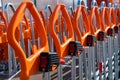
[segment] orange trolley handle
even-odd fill
[[[40,53],[44,51],[45,52],[47,52],[49,50],[48,46],[47,35],[44,28],[43,24],[41,20],[38,12],[35,8],[34,4],[31,2],[29,2],[25,1],[27,2],[22,2],[16,11],[12,18],[10,22],[10,25],[9,25],[7,33],[8,35],[7,34],[9,44],[13,47],[16,53],[14,54],[17,54],[20,61],[21,66],[21,70],[20,79],[23,80],[29,80],[30,75],[35,74],[33,73],[39,72],[39,66],[40,60],[39,62],[40,58],[39,60]],[[23,50],[17,41],[15,37],[15,31],[23,17],[24,17],[25,11],[27,9],[28,9],[32,15],[35,20],[34,20],[38,29],[41,40],[41,48],[37,49],[36,45],[35,45],[31,48],[33,48],[33,54],[29,57],[27,59]]]
[[[111,13],[112,21],[113,22],[111,26],[114,31],[114,34],[119,32],[119,27],[117,25],[117,19],[116,21],[117,11],[116,12],[117,8],[115,10],[112,6],[112,8],[109,9],[111,9]]]
[[[102,11],[101,12],[101,22],[104,27],[104,29],[107,29],[107,27],[106,27],[107,25],[109,29],[110,24],[110,20],[109,17],[110,17],[108,8],[107,7],[103,7]],[[105,26],[104,19],[106,20],[106,26]]]
[[[40,9],[39,13],[42,19],[43,23],[45,27],[46,32],[48,33],[48,28],[47,27],[45,18],[43,13]]]
[[[99,17],[101,17],[101,15],[98,11],[98,7],[96,6],[95,6],[91,8],[90,21],[91,27],[93,27],[94,31],[95,32],[93,32],[96,37],[97,40],[99,41],[103,41],[105,38],[105,29],[103,25],[101,20],[103,19]],[[92,21],[94,17],[95,16],[97,24],[97,25],[94,26],[93,23],[93,21]],[[102,10],[104,10],[103,7]],[[102,14],[103,14],[103,13],[102,12]]]
[[[118,8],[118,24],[120,24],[120,8]]]
[[[101,12],[100,12],[100,18],[101,18],[101,26],[102,26],[102,30],[105,31],[105,25],[108,25],[109,24],[107,19],[108,19],[108,13],[106,9],[108,8],[104,7],[101,9]],[[106,21],[104,22],[104,21]],[[106,14],[107,14],[107,15]],[[105,15],[106,15],[106,16]],[[106,22],[106,23],[105,23]]]
[[[91,8],[90,21],[91,28],[92,26],[94,30],[92,31],[95,31],[91,33],[96,34],[94,33],[101,29],[101,23],[99,14],[98,9],[98,8],[99,7],[95,6]],[[94,22],[92,21],[94,17],[95,16],[97,24],[98,24],[98,26],[94,26],[92,23]]]
[[[73,27],[75,31],[78,38],[78,41],[82,43],[83,46],[86,46],[86,37],[91,34],[91,29],[89,21],[87,14],[86,10],[85,12],[85,8],[82,4],[81,6],[79,6],[78,5],[77,10],[75,14],[74,22]],[[86,31],[82,32],[80,32],[78,25],[78,21],[81,15],[82,12],[83,20],[85,27]]]
[[[116,24],[116,20],[115,13],[116,13],[113,7],[111,7],[110,10],[110,15],[112,20],[111,24],[112,22],[111,27],[114,27]]]
[[[7,49],[7,45],[6,44],[8,43],[6,30],[8,26],[5,15],[1,12],[3,11],[0,11],[0,16],[3,22],[3,23],[0,24],[0,48],[2,48],[2,50],[0,50],[1,54],[0,55],[0,61],[3,60],[7,60],[8,58],[8,56],[7,51],[8,53]],[[4,50],[5,49],[7,50]]]
[[[8,26],[5,15],[1,12],[3,11],[0,11],[0,15],[4,23],[4,25],[3,25],[5,28],[6,30]],[[1,24],[1,26],[2,26],[2,25]]]
[[[118,16],[117,21],[118,31],[120,34],[120,8],[117,8],[116,12],[117,18]]]
[[[115,25],[115,16],[113,12],[114,11],[113,8],[106,8],[106,13],[108,14],[105,14],[105,15],[107,19],[106,19],[108,23],[107,27],[105,28],[105,32],[106,32],[108,36],[113,36],[113,29],[112,29]],[[112,23],[111,21],[112,18]],[[108,15],[108,16],[107,17],[107,15]]]
[[[116,23],[118,26],[119,22],[119,16],[120,18],[119,8],[115,8],[115,13]]]
[[[68,52],[68,48],[69,42],[74,40],[74,35],[72,27],[72,24],[68,13],[64,5],[62,4],[58,4],[53,12],[50,17],[50,25],[49,23],[50,30],[50,34],[53,39],[55,44],[56,50],[60,58],[62,58],[69,55],[67,54]],[[56,33],[54,29],[54,25],[55,25],[58,18],[58,16],[61,10],[62,14],[62,15],[66,21],[68,32],[69,33],[68,38],[63,44],[61,44],[59,38],[58,38]]]
[[[104,26],[104,31],[105,31],[107,35],[112,35],[111,32],[112,32],[111,25],[110,16],[109,9],[107,7],[103,7],[102,11],[101,12],[101,25]],[[104,20],[105,18],[106,23],[105,25]]]

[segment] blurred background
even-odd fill
[[[46,5],[49,5],[47,4],[51,5],[52,9],[54,9],[54,7],[55,7],[57,3],[62,3],[66,5],[67,7],[70,6],[71,6],[75,9],[76,8],[79,1],[82,1],[80,0],[30,0],[33,1],[39,10],[44,10]],[[2,0],[3,1],[3,5],[4,5],[9,2],[15,4],[13,5],[17,8],[19,4],[23,1],[26,1],[24,0]],[[114,3],[119,3],[120,1],[120,0],[96,0],[98,3],[99,6],[101,1],[105,1],[107,5],[109,2]],[[89,8],[90,6],[90,4],[92,0],[82,0],[84,1],[86,6]],[[0,0],[0,1],[1,1],[1,0]]]

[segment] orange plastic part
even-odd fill
[[[109,15],[108,13],[109,17],[108,18],[110,21],[110,25],[109,23],[110,26],[109,27],[113,30],[115,26],[116,28],[116,12],[113,7],[109,8],[108,11]],[[114,34],[111,35],[114,36]]]
[[[108,21],[107,21],[108,15],[108,13],[106,9],[108,8],[104,7],[101,9],[100,15],[101,23],[102,28],[103,26],[102,30],[105,31],[106,26],[108,25]],[[106,14],[106,16],[104,15]],[[106,19],[105,17],[106,17],[107,17]]]
[[[101,22],[102,24],[105,27],[105,31],[107,33],[108,29],[113,29],[114,27],[116,27],[117,24],[117,22],[116,22],[116,12],[113,7],[110,8],[104,7],[101,13],[101,18],[103,19],[101,20],[102,22]],[[105,24],[104,21],[107,23]],[[104,20],[104,19],[106,19]],[[106,21],[105,20],[106,20]],[[112,35],[113,35],[113,34]]]
[[[0,24],[0,61],[4,61],[8,60],[8,44],[7,35],[6,31],[8,26],[5,15],[0,11],[0,16],[2,20],[1,22],[4,22]]]
[[[90,28],[90,24],[88,16],[84,6],[82,5],[80,6],[78,6],[76,11],[75,16],[73,19],[73,27],[75,31],[78,38],[78,41],[82,43],[83,46],[86,46],[86,38],[88,35],[92,35],[93,31],[91,30],[93,30],[91,26]],[[83,17],[83,21],[85,26],[86,31],[84,32],[82,31],[81,33],[78,27],[78,21],[80,17],[81,16]],[[82,15],[81,14],[82,12]]]
[[[116,23],[116,24],[119,28],[119,35],[120,33],[120,8],[116,8],[118,9],[115,9],[116,13],[116,18],[117,16],[116,20],[117,18]]]
[[[0,16],[3,21],[1,21],[0,28],[0,50],[1,48],[0,53],[0,62],[2,60],[3,61],[7,61],[8,59],[8,45],[7,32],[8,24],[5,16],[0,10]],[[17,40],[20,40],[18,32],[19,32],[19,30],[17,27],[15,34],[16,32],[15,36]],[[17,57],[17,56],[16,55],[16,57]]]
[[[55,9],[51,15],[50,17],[50,21],[49,25],[50,29],[48,30],[50,30],[50,34],[54,41],[55,46],[56,50],[56,51],[58,54],[60,58],[65,58],[63,57],[68,56],[68,46],[70,41],[74,41],[74,35],[72,27],[72,23],[71,22],[70,17],[65,6],[62,4],[58,4],[55,8]],[[61,45],[60,40],[57,35],[57,34],[54,29],[54,24],[55,26],[57,19],[58,21],[58,17],[61,10],[62,15],[66,22],[69,35],[68,33],[68,40],[67,38],[66,42],[62,43]]]
[[[40,53],[44,51],[44,52],[48,52],[49,50],[48,44],[47,35],[44,28],[43,22],[41,20],[38,12],[35,8],[34,4],[32,2],[28,1],[29,2],[25,1],[27,2],[22,2],[16,11],[12,18],[10,22],[10,25],[9,25],[7,33],[8,35],[7,34],[9,44],[12,46],[15,51],[16,53],[17,51],[16,56],[17,54],[20,61],[21,67],[20,80],[29,80],[30,75],[31,75],[35,73],[39,72],[40,58],[39,60]],[[34,19],[36,26],[37,24],[37,29],[38,29],[41,40],[41,48],[38,49],[35,44],[34,46],[33,44],[32,51],[33,49],[33,54],[29,57],[27,59],[23,50],[15,38],[15,31],[23,17],[25,13],[25,10],[28,9],[32,15]]]
[[[108,12],[112,14],[108,14],[111,16],[111,21],[112,19],[111,24],[111,28],[114,29],[114,28],[118,28],[118,34],[120,30],[119,29],[119,20],[120,16],[119,9],[118,8],[114,9],[115,8],[110,8],[110,12]],[[118,20],[118,21],[117,22],[117,20]]]
[[[120,25],[120,11],[119,7],[117,11],[118,19],[118,23],[116,23]]]
[[[116,12],[112,6],[109,10],[110,19],[109,17],[110,21],[111,19],[111,25],[110,23],[111,28],[115,27],[116,25]]]
[[[48,33],[48,28],[47,27],[45,18],[43,12],[40,10],[38,11],[40,15],[42,20],[45,27],[46,32]]]
[[[1,28],[5,27],[7,29],[8,26],[7,23],[5,15],[1,12],[3,11],[0,11],[0,16],[4,23],[5,24],[0,24],[0,27]],[[2,30],[0,29],[0,34],[3,32],[3,29]]]
[[[7,35],[5,31],[4,30],[5,28],[6,30],[8,26],[7,23],[5,15],[0,11],[0,16],[4,23],[2,24],[1,22],[0,27],[0,43],[4,43],[7,42],[7,37],[4,37]]]
[[[111,27],[111,23],[110,19],[109,10],[107,7],[104,7],[101,12],[101,25],[104,26],[104,30],[107,34],[108,29],[112,28]]]
[[[100,15],[98,11],[98,8],[99,7],[95,6],[91,8],[90,17],[90,22],[91,28],[92,26],[94,31],[92,32],[96,37],[97,38],[98,37],[98,33],[102,31],[103,33],[105,29],[103,28],[105,27],[101,25],[101,20]],[[95,16],[97,24],[97,25],[94,26],[93,23],[93,21],[92,21]]]

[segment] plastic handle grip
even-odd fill
[[[75,18],[77,22],[78,20],[81,15],[82,12],[82,14],[85,26],[86,31],[87,32],[85,33],[90,32],[90,26],[87,14],[85,10],[85,7],[81,5],[81,6],[78,7],[75,15],[76,17]],[[82,36],[84,35],[83,33]]]
[[[118,7],[116,11],[118,13],[116,14],[118,18],[117,20],[117,24],[120,24],[120,9]]]
[[[109,9],[107,7],[103,7],[101,13],[101,24],[102,26],[104,31],[107,31],[110,26],[110,20]],[[105,20],[106,23],[104,23]]]
[[[115,26],[116,22],[116,18],[115,15],[116,13],[114,8],[112,7],[111,6],[110,11],[111,15],[110,13],[112,20],[112,22]],[[111,24],[111,26],[112,26],[112,25]]]
[[[119,19],[118,17],[118,23],[120,23],[120,9],[118,7],[118,15]]]
[[[68,56],[67,51],[68,45],[70,41],[74,40],[74,35],[72,27],[72,24],[68,13],[64,5],[62,4],[58,4],[50,17],[50,25],[49,23],[51,37],[53,38],[57,52],[61,59],[62,58],[66,56]],[[55,25],[59,15],[60,11],[62,12],[62,16],[63,16],[66,22],[69,35],[68,37],[70,37],[66,40],[67,41],[62,44],[60,42],[59,38],[58,38],[56,33],[54,29],[54,25]]]
[[[75,31],[77,36],[78,36],[78,41],[80,41],[84,47],[85,46],[85,39],[87,35],[91,34],[91,28],[90,28],[90,23],[89,23],[88,15],[87,15],[87,12],[85,11],[85,7],[82,5],[77,7],[76,14],[75,14],[75,17],[74,20],[73,20],[74,22],[73,22],[73,27]],[[78,21],[80,17],[82,12],[83,22],[84,22],[85,28],[86,29],[86,32],[83,32],[82,31],[80,32],[79,28],[78,28]],[[81,34],[82,33],[82,34]]]
[[[119,23],[119,18],[118,20],[119,16],[119,8],[117,7],[115,8],[114,8],[116,21],[116,25],[120,24]]]
[[[91,8],[90,21],[91,28],[92,26],[94,30],[91,30],[91,33],[94,34],[95,34],[96,31],[100,29],[101,29],[101,25],[100,16],[98,11],[98,7],[96,6],[95,6]],[[92,21],[95,16],[96,20],[96,21],[98,25],[97,27],[95,24],[95,27],[92,23],[94,22]]]
[[[8,35],[7,34],[9,44],[14,48],[15,52],[17,52],[18,57],[20,61],[21,67],[21,72],[20,79],[23,80],[29,80],[30,75],[31,75],[39,71],[39,59],[40,53],[44,51],[47,52],[49,50],[48,46],[47,35],[44,28],[43,24],[41,20],[38,12],[35,8],[34,4],[31,2],[29,2],[25,1],[27,2],[22,2],[16,11],[12,18],[10,22],[10,25],[9,25],[7,33]],[[32,15],[34,19],[36,25],[39,32],[39,33],[41,40],[41,47],[42,48],[38,49],[37,48],[34,44],[34,48],[33,52],[34,52],[30,57],[26,58],[25,54],[18,42],[16,41],[15,36],[15,31],[23,17],[24,17],[25,11],[27,9],[28,9]]]
[[[8,26],[5,15],[0,11],[0,15],[5,25],[4,27],[7,29]]]
[[[104,22],[105,20],[104,21],[105,17],[104,19],[105,15],[106,8],[104,7],[102,8],[101,9],[100,16],[101,22],[102,30],[105,31],[105,24]]]
[[[45,27],[46,32],[48,33],[48,31],[45,19],[43,12],[40,10],[39,13],[42,19],[43,23]]]

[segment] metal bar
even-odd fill
[[[79,56],[79,80],[83,80],[83,56],[84,52],[82,52]]]
[[[9,44],[8,45],[8,75],[10,75],[12,71],[12,63],[11,60],[12,62],[12,57],[11,48]]]
[[[40,46],[41,42],[40,44],[41,40],[39,36],[38,39],[38,48],[42,47]]]
[[[43,75],[43,80],[51,80],[50,73],[51,72],[44,72]]]
[[[3,8],[4,3],[3,5],[3,0],[1,0],[2,8],[2,12],[4,12],[4,6]]]
[[[35,45],[35,40],[34,31],[34,27],[33,23],[34,25],[33,21],[32,14],[30,17],[30,21],[32,33],[32,45]]]
[[[95,62],[95,47],[93,47],[95,46],[91,47],[91,53],[92,65],[92,79],[96,80],[96,76],[95,71],[96,71]]]
[[[75,10],[75,0],[73,0],[73,10]]]
[[[76,78],[76,70],[75,65],[76,67],[76,56],[73,56],[72,59],[72,73],[71,71],[72,75],[71,73],[72,77],[72,80],[75,80]]]
[[[17,63],[14,50],[12,49],[14,48],[11,48],[12,58],[12,72],[15,73],[17,72]]]
[[[59,71],[57,71],[58,73],[58,80],[63,80],[62,71],[62,64],[60,64],[57,70]]]
[[[100,67],[100,63],[103,63],[103,41],[97,41],[97,52],[98,58],[97,56],[98,60],[98,64],[97,62],[98,66],[98,70],[99,68],[100,69],[101,66]],[[99,71],[99,74],[100,80],[102,80],[102,73],[104,72],[100,72],[100,70]],[[103,68],[103,67],[102,66],[102,68]]]
[[[22,30],[22,24],[20,24],[20,40],[21,38],[20,44],[24,52],[26,53],[25,49],[24,40],[22,34],[23,33]]]
[[[37,9],[37,2],[38,1],[34,0],[34,4],[36,7]]]
[[[50,27],[48,26],[49,25],[49,16],[53,13],[51,12],[52,10],[49,8],[50,7],[50,5],[48,5],[45,7],[45,18],[46,18],[46,25],[47,25],[47,27]],[[49,30],[48,30],[48,44],[49,44],[50,51],[53,52],[54,50],[53,50],[52,42],[53,42],[51,36],[50,37]],[[48,13],[48,9],[49,9],[49,13]],[[49,29],[49,28],[46,28]],[[50,11],[51,10],[51,11]]]
[[[20,70],[18,71],[8,79],[6,80],[11,80],[22,71]],[[5,80],[5,79],[4,78],[4,80]]]
[[[113,80],[113,77],[112,72],[113,74],[112,69],[112,56],[113,52],[112,47],[113,43],[112,45],[112,37],[108,36],[108,48],[109,60],[109,64],[108,62],[109,66],[108,64],[109,68],[109,75],[108,76],[109,80]]]
[[[8,11],[9,7],[10,7],[13,13],[14,14],[16,10],[15,9],[14,5],[11,3],[7,3],[5,6],[4,10],[6,13],[8,25],[10,22],[10,20],[8,14],[10,13]]]
[[[92,62],[92,58],[91,47],[89,47],[88,50],[88,80],[92,80],[92,64],[93,66]]]
[[[28,53],[27,57],[29,57],[31,54],[31,47],[32,47],[30,39],[28,39]]]
[[[85,68],[83,68],[85,76],[85,79],[88,80],[88,58],[87,60],[88,56],[88,53],[86,52],[88,52],[86,48],[85,50],[85,54],[83,55],[84,57],[83,58],[83,62],[84,66],[83,67]]]
[[[52,10],[50,5],[47,5],[45,9],[45,12],[46,22],[47,28],[48,26],[49,24],[49,17],[52,13]],[[47,35],[48,35],[48,39],[49,43],[50,52],[54,52],[54,42],[52,38],[51,37],[48,31],[49,31],[48,29],[49,29],[48,27],[47,29],[48,30],[46,33],[48,33]],[[46,72],[48,73],[45,73],[45,78],[47,78],[43,80],[51,80],[51,77],[50,72]],[[38,38],[38,47],[40,47],[40,38]],[[48,16],[48,9],[50,13],[49,14]]]
[[[91,54],[91,48],[90,47],[86,47],[85,50],[85,58],[84,56],[85,60],[85,79],[88,80],[92,80],[92,74],[91,76],[92,66],[91,68],[92,64],[92,60],[90,59],[92,59]]]
[[[104,76],[104,80],[106,80],[106,64],[107,60],[106,56],[107,52],[106,43],[107,42],[103,41],[103,59],[104,57],[103,62],[103,70]]]
[[[115,69],[115,80],[118,80],[118,76],[119,72],[117,71],[119,71],[118,58],[116,58],[120,55],[118,55],[119,51],[119,44],[118,39],[118,35],[116,34],[114,38],[114,45],[115,57],[115,67],[114,65]]]

